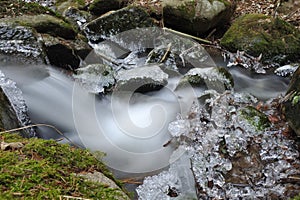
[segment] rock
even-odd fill
[[[46,53],[48,58],[51,65],[55,65],[55,66],[71,70],[77,69],[79,67],[81,58],[83,61],[88,54],[89,54],[92,49],[91,48],[88,44],[83,41],[79,39],[75,40],[67,40],[60,38],[56,37],[52,37],[52,36],[47,34],[43,34],[42,36],[44,43]]]
[[[88,12],[80,10],[76,8],[72,7],[68,7],[62,14],[66,19],[69,22],[75,27],[78,27],[81,31],[82,29],[84,24],[92,20],[92,16]]]
[[[0,125],[1,131],[5,130],[9,130],[21,127],[30,125],[31,123],[27,113],[28,110],[22,95],[22,91],[18,88],[17,89],[16,83],[9,79],[5,77],[5,76],[0,70]],[[31,128],[26,129],[18,131],[25,137],[31,137],[35,136],[35,131]]]
[[[149,65],[147,66],[141,67],[128,70],[124,70],[119,72],[116,77],[117,83],[115,89],[115,90],[120,91],[127,91],[146,92],[160,89],[167,84],[168,75],[162,71],[158,65]]]
[[[89,5],[88,10],[94,15],[99,15],[97,16],[104,14],[109,11],[120,9],[128,0],[108,0],[110,1],[104,0],[95,0]]]
[[[101,64],[90,64],[90,65],[80,68],[77,69],[77,74],[73,76],[77,81],[83,85],[89,92],[96,93],[105,93],[110,90],[115,83],[114,74],[114,73],[111,67],[107,65]]]
[[[17,23],[21,24],[22,25],[31,27],[37,30],[37,32],[42,33],[46,33],[55,36],[61,37],[67,39],[74,39],[77,34],[73,27],[68,23],[56,17],[46,14],[39,14],[41,15],[28,16],[30,15],[25,15],[12,19],[8,19],[9,21],[13,20]]]
[[[25,63],[32,64],[40,64],[45,62],[45,55],[44,55],[41,42],[39,41],[39,37],[34,29],[27,27],[22,26],[11,23],[0,23],[0,54],[4,55],[7,59],[11,59],[15,62]]]
[[[86,34],[87,38],[93,43],[97,43],[112,36],[125,31],[138,28],[150,27],[153,26],[153,21],[147,13],[143,9],[136,7],[129,6],[124,8],[117,11],[111,12],[104,15],[86,24],[83,29]]]
[[[129,200],[129,198],[114,181],[110,179],[102,173],[100,172],[94,171],[93,173],[79,174],[77,175],[83,177],[89,181],[96,182],[98,182],[104,185],[108,185],[106,186],[113,189],[117,189],[122,193],[122,197],[115,196],[116,199],[121,200]]]
[[[215,27],[223,25],[229,22],[231,15],[232,17],[234,6],[230,1],[222,0],[169,0],[165,0],[163,4],[164,6],[163,10],[163,14],[164,24],[169,27],[173,28],[180,31],[189,33],[195,35],[200,35],[205,33],[209,30]]]
[[[278,62],[283,62],[287,60],[294,60],[300,57],[300,31],[298,30],[292,25],[278,18],[272,18],[272,17],[260,14],[248,14],[241,17],[236,20],[225,34],[221,40],[221,45],[227,49],[233,52],[238,50],[242,50],[249,54],[253,56],[258,56],[262,53],[262,61],[272,60]]]
[[[180,81],[177,87],[176,88],[177,90],[183,88],[192,86],[193,87],[203,87],[206,89],[213,89],[217,91],[218,92],[224,92],[225,90],[229,90],[233,88],[234,85],[233,78],[229,72],[224,68],[218,67],[214,67],[216,68],[193,68],[186,73]]]
[[[289,87],[285,96],[283,99],[282,104],[282,110],[285,116],[285,118],[291,128],[295,131],[298,136],[300,136],[300,87],[300,68],[298,68],[294,74],[289,85]]]
[[[92,15],[88,12],[84,10],[85,5],[86,7],[85,2],[68,0],[68,1],[63,2],[59,3],[58,1],[57,6],[57,12],[62,15],[65,19],[75,27],[77,27],[81,30],[84,24],[92,20]]]
[[[288,64],[277,68],[274,72],[276,75],[284,77],[292,77],[292,76],[299,66],[299,64]]]

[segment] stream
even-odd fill
[[[6,76],[14,81],[21,90],[29,111],[29,116],[33,124],[44,124],[53,125],[67,137],[65,138],[49,127],[39,126],[36,131],[39,137],[47,139],[62,139],[61,143],[71,143],[94,151],[101,151],[107,153],[103,160],[114,172],[117,178],[126,178],[135,177],[139,180],[146,176],[156,174],[169,167],[171,163],[179,162],[176,166],[172,165],[169,169],[169,173],[182,170],[182,174],[177,176],[184,179],[180,189],[171,190],[169,185],[168,190],[184,194],[184,191],[195,193],[191,188],[194,183],[192,173],[185,170],[191,168],[188,157],[184,151],[178,151],[180,145],[172,140],[173,136],[182,131],[192,130],[192,124],[185,117],[192,110],[198,110],[193,106],[196,99],[210,90],[189,88],[185,91],[175,89],[182,76],[169,76],[167,85],[160,90],[143,93],[132,92],[128,91],[114,92],[107,95],[91,93],[69,74],[55,67],[40,65],[33,65],[27,66],[4,63],[0,63],[0,69]],[[242,94],[251,95],[258,100],[265,102],[280,95],[284,95],[289,82],[287,78],[280,77],[272,73],[258,74],[239,67],[226,68],[231,74],[234,80],[234,88],[230,98],[237,99],[243,99]],[[135,50],[145,51],[143,44],[134,45],[129,42],[122,41],[123,36],[111,41],[121,44],[122,48],[118,51],[108,43],[100,43],[93,48],[103,50],[110,59],[120,61],[120,55],[127,57],[122,62],[127,64],[122,67],[139,67],[147,58],[148,52],[142,56]],[[226,67],[226,63],[218,56],[211,58],[203,48],[198,46],[194,49],[192,41],[193,52],[189,63],[195,67],[203,66],[203,62],[211,67],[217,66]],[[158,182],[171,177],[166,171],[145,181],[146,186],[139,187],[138,192],[141,199],[166,199],[164,195],[158,192],[152,195],[154,182]],[[211,116],[203,126],[203,133],[208,132],[206,140],[214,142],[213,134],[220,130],[224,137],[230,137],[223,131],[228,127],[224,121],[219,121]],[[177,35],[172,38],[162,38],[155,47],[160,47],[162,41],[167,40],[167,46],[172,39],[183,46],[174,47],[175,51],[183,52],[181,48],[191,49],[191,41],[186,42],[186,39],[178,39]],[[209,155],[211,161],[226,165],[229,170],[233,166],[226,160],[206,152],[202,155]],[[232,186],[228,191],[233,198],[237,193]],[[215,182],[219,181],[222,186],[222,177],[213,177]],[[211,191],[210,195],[223,196],[216,191]],[[209,151],[210,146],[216,144],[208,144],[203,150]],[[197,60],[199,55],[204,58],[204,62]],[[169,59],[169,66],[174,66],[173,60]],[[133,191],[137,185],[127,187]],[[232,143],[240,143],[233,138]],[[185,128],[187,122],[191,129]],[[210,130],[216,125],[218,129]],[[201,181],[201,176],[195,175]],[[216,98],[223,99],[224,95]],[[109,63],[107,59],[102,63]],[[255,132],[251,128],[248,132]],[[260,195],[266,195],[262,191]],[[187,69],[180,69],[187,72]],[[124,47],[129,47],[125,51]],[[210,123],[215,120],[215,124]],[[224,115],[221,111],[220,116]],[[250,196],[254,194],[249,192]]]

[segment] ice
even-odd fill
[[[290,65],[285,65],[278,68],[273,72],[276,74],[276,75],[285,77],[288,76],[292,76],[299,66],[300,65],[292,65],[288,64]]]
[[[143,185],[140,185],[136,190],[140,200],[156,200],[179,199],[196,199],[195,183],[193,177],[192,171],[190,169],[191,167],[189,159],[186,154],[182,156],[182,157],[171,165],[168,171],[165,171],[159,174],[152,177],[146,177],[144,180]]]
[[[185,155],[189,157],[193,176],[190,178],[195,181],[198,195],[196,199],[264,199],[271,196],[281,199],[286,198],[285,194],[288,190],[288,185],[283,184],[282,180],[285,180],[300,173],[299,168],[295,168],[300,164],[298,160],[299,154],[294,141],[288,139],[283,136],[280,130],[275,130],[269,127],[259,131],[242,116],[239,111],[247,106],[252,105],[258,101],[250,95],[228,91],[222,94],[212,94],[210,99],[206,100],[206,106],[202,106],[198,104],[194,104],[190,112],[194,114],[186,117],[182,117],[170,123],[169,129],[172,135],[186,151]],[[146,182],[137,189],[141,199],[145,199],[146,194],[152,197],[158,196],[162,199],[170,199],[168,195],[162,196],[166,191],[157,193],[158,188],[165,188],[174,187],[179,193],[183,191],[181,187],[183,183],[175,185],[173,184],[178,183],[178,178],[174,178],[171,174],[178,174],[179,167],[174,167],[174,163],[172,163],[168,172],[163,172],[156,176],[146,178]],[[176,157],[181,156],[177,151]]]

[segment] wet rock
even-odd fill
[[[17,89],[16,83],[9,79],[5,77],[5,76],[0,70],[0,123],[1,131],[5,130],[9,130],[21,127],[30,125],[31,123],[27,113],[28,110],[22,95],[22,91],[18,88]],[[25,137],[31,137],[35,136],[35,131],[31,128],[26,129],[18,131]]]
[[[39,41],[39,37],[34,29],[10,23],[0,23],[0,54],[10,60],[12,59],[16,62],[32,64],[40,64],[45,62],[45,57],[43,51],[41,42]]]
[[[31,27],[37,30],[37,32],[42,33],[46,33],[55,36],[61,37],[67,39],[74,39],[77,34],[76,32],[70,24],[56,17],[46,14],[42,14],[38,15],[32,15],[34,16],[25,15],[15,18],[4,19],[6,20],[4,21],[13,21],[22,25]]]
[[[285,115],[286,120],[291,128],[295,131],[298,136],[300,136],[300,87],[300,77],[299,79],[300,73],[300,68],[298,68],[294,74],[291,81],[287,92],[282,102],[282,110]]]
[[[129,1],[127,0],[109,0],[111,1],[103,0],[95,0],[89,5],[88,10],[94,15],[99,15],[97,16],[104,14],[109,11],[120,9],[122,6],[123,5]]]
[[[148,65],[150,66],[146,66],[132,69],[128,70],[124,70],[119,72],[116,77],[117,83],[115,89],[115,90],[120,91],[127,91],[146,92],[160,89],[167,84],[168,75],[162,71],[158,65]]]
[[[91,43],[97,43],[112,36],[125,31],[138,28],[150,27],[153,26],[153,21],[147,13],[143,9],[136,7],[129,6],[124,8],[117,11],[111,12],[104,15],[86,24],[83,29]]]
[[[292,76],[299,66],[299,64],[287,64],[289,65],[285,65],[277,68],[274,72],[276,75],[284,77],[292,77]]]
[[[189,33],[195,35],[202,34],[215,27],[228,23],[233,13],[234,5],[229,1],[225,1],[215,0],[211,1],[207,0],[164,0],[163,16],[165,25],[180,31]]]
[[[219,92],[224,92],[225,90],[229,90],[233,88],[234,85],[233,78],[229,72],[224,68],[218,67],[214,67],[216,68],[194,68],[188,71],[180,81],[176,89],[179,89],[192,86],[193,87],[198,87],[208,89],[213,89]]]
[[[81,58],[83,60],[84,60],[91,50],[92,50],[88,44],[83,41],[79,39],[75,40],[65,40],[61,38],[55,37],[50,36],[52,35],[43,34],[42,37],[44,42],[45,50],[46,53],[49,60],[50,64],[55,66],[71,70],[77,69],[79,67]]]
[[[71,0],[60,3],[58,3],[57,8],[57,12],[62,15],[65,19],[75,27],[77,27],[81,30],[84,24],[92,20],[92,15],[88,12],[84,10],[85,4],[80,2],[81,1],[69,1]]]
[[[253,56],[258,56],[262,53],[262,61],[275,61],[279,63],[283,63],[287,60],[294,60],[300,57],[300,31],[298,30],[292,25],[278,18],[274,18],[260,14],[248,14],[241,17],[236,20],[225,34],[221,40],[221,45],[231,51],[234,52],[238,50],[242,50],[249,54]]]
[[[78,82],[82,84],[84,88],[86,88],[89,92],[94,93],[105,93],[111,90],[112,87],[115,83],[114,72],[110,66],[102,64],[90,64],[85,67],[79,68],[77,70],[77,74],[73,76]]]

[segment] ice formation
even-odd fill
[[[294,141],[288,139],[283,136],[280,130],[272,130],[272,128],[259,129],[246,117],[240,114],[241,110],[255,103],[256,99],[249,95],[230,92],[226,91],[224,94],[210,93],[211,98],[207,98],[204,105],[195,104],[187,117],[179,119],[170,123],[169,130],[174,140],[180,144],[180,148],[185,148],[185,159],[180,159],[170,164],[169,171],[165,171],[155,176],[146,178],[143,184],[136,189],[140,200],[149,199],[149,194],[157,200],[170,199],[187,199],[194,195],[199,199],[264,199],[267,197],[286,198],[290,182],[284,182],[300,172],[295,166],[299,165],[298,157],[300,156],[295,146]],[[184,171],[177,166],[182,164],[182,161],[192,165],[189,171],[193,173],[194,189],[194,194],[182,192],[182,187],[183,177],[178,176],[178,172]],[[256,116],[250,120],[259,120]],[[170,187],[173,192],[175,191],[176,195],[170,192]],[[294,190],[299,191],[299,187]]]

